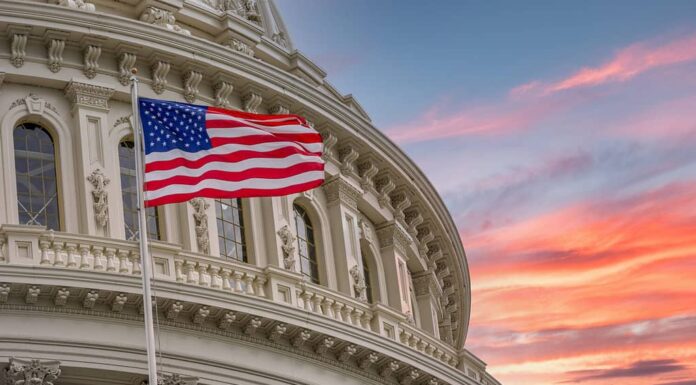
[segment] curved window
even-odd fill
[[[138,239],[139,220],[138,216],[138,212],[135,153],[134,142],[130,140],[125,140],[120,142],[118,150],[119,158],[121,186],[123,201],[123,209],[125,229],[125,235],[127,240],[134,240]],[[157,240],[161,239],[160,232],[158,211],[156,207],[147,207],[146,212],[148,238]]]
[[[372,288],[370,272],[369,267],[366,256],[364,251],[361,252],[363,273],[366,289],[365,291],[368,303],[373,303]]]
[[[17,185],[17,201],[19,216],[19,223],[24,224],[45,226],[49,229],[60,230],[59,204],[54,142],[50,134],[41,126],[31,123],[25,123],[16,127],[13,132],[15,161]]]
[[[309,217],[304,209],[297,205],[293,205],[294,215],[297,232],[298,250],[300,258],[300,267],[301,273],[314,283],[319,283],[319,273],[317,261],[315,239],[312,225]]]
[[[221,199],[215,200],[216,219],[217,225],[220,255],[225,258],[234,259],[243,262],[247,262],[246,247],[244,237],[244,225],[242,211],[242,200],[238,198],[236,199]]]

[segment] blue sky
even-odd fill
[[[460,230],[472,275],[472,317],[467,347],[488,362],[490,371],[506,384],[527,385],[567,383],[634,385],[696,385],[696,262],[696,21],[696,1],[457,1],[277,0],[295,45],[328,72],[328,79],[344,94],[352,93],[372,117],[377,127],[403,148],[427,174],[445,201]]]

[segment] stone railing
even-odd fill
[[[406,316],[381,304],[368,304],[322,286],[306,282],[302,275],[274,266],[262,268],[243,263],[211,257],[183,250],[180,246],[157,242],[150,244],[155,281],[167,281],[245,296],[303,309],[309,313],[327,318],[371,332],[396,341],[409,348],[454,368],[480,367],[477,363],[465,364],[470,360],[452,347],[409,323]],[[0,230],[0,265],[31,265],[50,268],[79,270],[103,274],[113,274],[123,276],[139,276],[142,272],[137,243],[113,239],[48,231],[41,227],[16,225],[1,225]]]

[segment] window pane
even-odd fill
[[[32,123],[27,123],[18,126],[13,130],[15,164],[17,181],[18,207],[20,223],[45,226],[50,229],[59,230],[59,220],[58,200],[55,165],[55,154],[53,140],[48,132],[40,126]]]

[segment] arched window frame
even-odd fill
[[[123,136],[118,142],[115,153],[116,155],[116,166],[118,170],[119,180],[119,184],[118,188],[122,195],[121,203],[122,215],[124,223],[123,229],[125,239],[130,240],[136,240],[133,230],[128,231],[128,225],[126,219],[126,212],[127,208],[124,201],[125,195],[122,189],[124,181],[121,165],[121,148],[123,143],[128,142],[133,143],[133,136],[129,134],[130,135]],[[163,217],[161,207],[146,208],[148,229],[148,238],[151,240],[165,240],[165,233],[163,223]],[[132,216],[138,225],[133,227],[136,228],[139,226],[136,209],[131,209],[136,215]],[[156,230],[153,232],[149,225],[152,223],[156,223]],[[133,199],[135,199],[135,194],[133,194]],[[133,146],[133,151],[135,154],[135,150]]]

